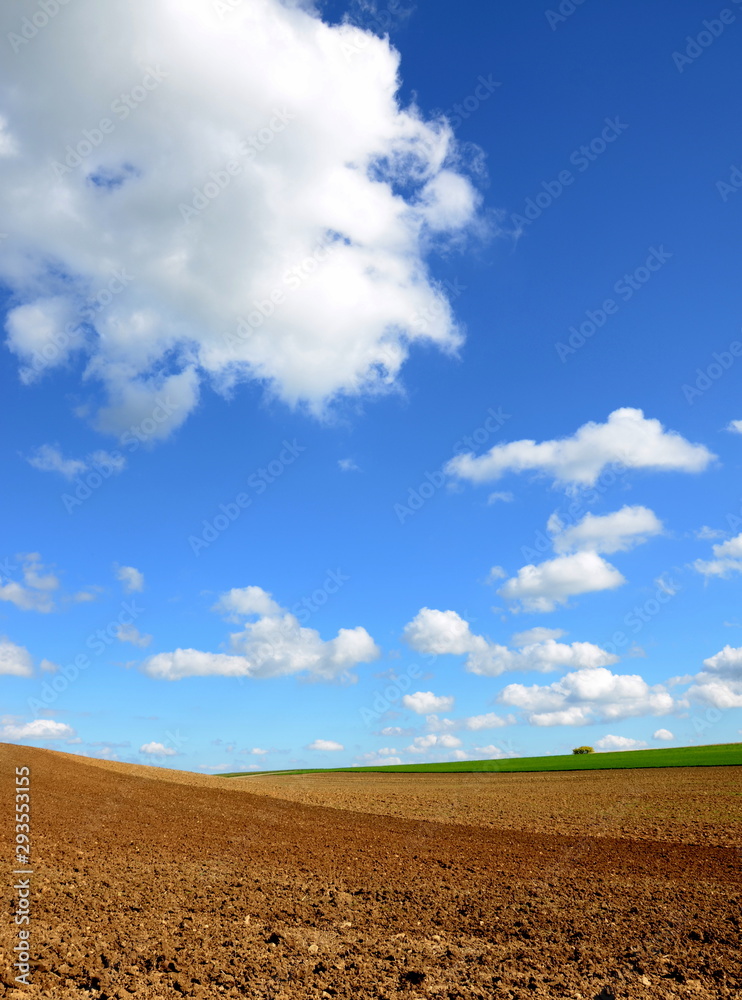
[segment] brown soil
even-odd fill
[[[727,766],[542,773],[377,773],[347,773],[288,775],[256,774],[236,779],[245,789],[292,801],[391,816],[523,831],[598,836],[734,847],[742,843],[742,767]]]
[[[730,846],[652,840],[635,814],[629,826],[638,837],[575,836],[559,831],[559,817],[568,817],[562,775],[542,775],[517,797],[506,824],[485,809],[488,826],[475,825],[477,807],[463,811],[469,826],[452,823],[459,799],[449,799],[447,822],[313,805],[259,793],[267,777],[238,782],[134,766],[102,764],[48,751],[0,745],[6,804],[0,825],[7,863],[7,901],[0,934],[0,992],[8,997],[109,998],[249,997],[258,1000],[350,1000],[516,998],[595,1000],[742,997],[742,968],[739,951],[739,852]],[[33,818],[32,988],[13,983],[12,804],[14,767],[30,765]],[[602,801],[604,773],[581,774],[572,788],[573,799]],[[676,796],[684,801],[684,823],[703,832],[710,819],[705,806],[696,822],[692,800],[678,777]],[[469,796],[490,795],[498,776],[486,776],[488,783],[468,782]],[[395,811],[410,810],[399,791],[391,797]],[[422,799],[431,804],[439,793],[430,783]],[[538,804],[526,813],[520,807],[530,793]],[[705,782],[727,781],[704,768]],[[351,775],[357,781],[379,781],[378,776]],[[534,823],[539,811],[556,819]],[[722,839],[732,824],[719,820]]]

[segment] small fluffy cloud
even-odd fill
[[[726,428],[730,432],[742,434],[742,420],[733,420],[729,422]]]
[[[476,483],[491,481],[509,472],[532,471],[550,476],[560,484],[594,485],[604,468],[613,462],[627,468],[660,471],[702,472],[715,457],[704,445],[691,444],[677,432],[665,430],[659,420],[646,418],[641,409],[623,408],[611,412],[606,423],[589,422],[578,429],[572,437],[541,442],[523,440],[495,445],[487,454],[477,457],[470,453],[455,456],[446,467],[450,475]]]
[[[23,647],[15,644],[5,637],[0,637],[0,675],[7,675],[25,677],[33,676],[33,663],[32,658],[28,651]],[[42,668],[44,663],[49,661],[43,661]]]
[[[226,615],[233,620],[245,616],[271,616],[280,613],[280,606],[274,601],[269,593],[257,586],[249,586],[244,588],[234,588],[222,595],[212,609]]]
[[[432,692],[421,692],[405,695],[402,700],[405,707],[418,714],[427,714],[453,710],[452,709],[456,700],[451,696],[437,696]]]
[[[63,739],[75,737],[75,731],[69,725],[47,719],[39,719],[23,724],[17,724],[11,723],[4,726],[0,731],[0,737],[8,739]]]
[[[578,725],[645,715],[660,715],[669,713],[675,706],[674,700],[662,685],[650,686],[640,675],[616,675],[605,667],[579,670],[569,673],[549,686],[512,684],[505,687],[498,697],[500,703],[523,710],[529,723],[540,726],[565,725]]]
[[[735,573],[742,572],[742,533],[722,543],[712,545],[713,559],[708,561],[696,560],[693,565],[698,572],[707,577],[714,576],[725,578]]]
[[[140,747],[139,752],[151,756],[172,756],[177,755],[177,752],[174,748],[166,746],[160,742],[152,741],[152,742],[145,744]]]
[[[409,646],[419,652],[437,655],[444,654],[461,654],[471,652],[477,638],[471,633],[469,624],[454,611],[441,611],[424,607],[404,628],[403,637]]]
[[[493,744],[474,748],[475,753],[488,759],[501,759],[518,757],[519,755],[515,750],[508,750]]]
[[[341,470],[345,472],[354,471],[358,472],[361,471],[360,468],[352,458],[346,458],[338,460],[338,465]]]
[[[306,749],[323,752],[334,752],[344,750],[344,746],[336,741],[321,739],[316,739],[306,747],[308,748]]]
[[[127,642],[139,647],[143,648],[149,645],[152,640],[152,636],[148,634],[143,634],[133,625],[122,624],[118,629],[117,637],[120,642]]]
[[[514,650],[489,641],[485,637],[471,632],[469,624],[454,611],[441,611],[423,608],[405,628],[403,635],[407,643],[418,652],[437,654],[467,654],[466,669],[480,675],[496,676],[507,671],[524,671],[537,670],[543,672],[564,668],[607,666],[618,661],[618,657],[589,642],[558,643],[551,637],[527,643]],[[552,630],[534,630],[539,636]],[[521,633],[529,639],[531,633]]]
[[[468,717],[463,720],[463,725],[467,730],[476,731],[502,727],[513,723],[515,719],[512,715],[505,718],[492,712],[476,716]]]
[[[85,386],[97,381],[108,398],[93,423],[106,432],[119,433],[148,419],[164,399],[169,413],[151,436],[165,436],[195,408],[203,379],[224,392],[247,378],[268,386],[283,400],[319,409],[337,395],[386,391],[395,384],[413,342],[424,342],[453,353],[463,340],[444,289],[429,274],[426,258],[432,247],[459,237],[474,219],[479,197],[463,174],[453,132],[442,118],[430,120],[400,98],[400,56],[387,39],[349,24],[325,24],[313,3],[260,0],[239,4],[224,18],[213,3],[111,0],[105,5],[106,46],[90,43],[89,25],[101,16],[96,0],[77,0],[0,68],[7,126],[0,142],[6,153],[0,212],[6,233],[0,277],[15,299],[7,320],[8,345],[20,360],[22,378],[29,383],[67,362],[74,350],[85,364]],[[20,28],[15,5],[0,7],[0,29],[6,40]],[[107,109],[112,127],[92,149],[85,138]],[[135,95],[132,108],[115,95]]]
[[[692,678],[693,683],[686,693],[689,698],[721,709],[738,708],[742,707],[742,647],[736,648],[726,645],[721,651],[703,661],[704,670]]]
[[[126,467],[126,459],[118,454],[112,454],[103,450],[99,450],[90,454],[84,459],[69,459],[64,457],[58,445],[43,444],[27,459],[31,466],[41,471],[54,472],[58,473],[70,480],[88,471],[99,470],[108,475],[119,473]]]
[[[29,553],[18,556],[22,563],[21,571],[23,582],[1,577],[3,581],[0,585],[0,600],[11,603],[21,610],[31,610],[43,613],[49,613],[57,609],[50,593],[59,587],[59,581],[56,575],[43,566],[38,553]]]
[[[559,554],[581,551],[590,551],[604,553],[611,553],[627,550],[646,541],[649,537],[660,533],[663,529],[662,523],[650,509],[640,506],[625,506],[618,511],[600,516],[589,513],[577,524],[567,528],[563,528],[557,517],[549,520],[549,527],[556,535],[553,541],[554,551]]]
[[[508,580],[497,592],[505,599],[512,602],[521,610],[539,612],[552,612],[557,606],[566,604],[570,597],[615,588],[627,582],[619,571],[594,551],[581,551],[570,555],[559,556],[536,565],[530,564],[521,568],[516,576]]]
[[[462,745],[462,741],[457,737],[448,733],[442,734],[430,734],[423,736],[416,737],[413,742],[407,749],[410,753],[423,753],[433,748],[455,749]]]
[[[616,735],[609,734],[597,741],[595,745],[598,749],[607,751],[616,750],[629,750],[638,749],[648,746],[645,742],[632,738]]]
[[[402,764],[402,759],[397,755],[395,749],[383,748],[378,751],[374,751],[359,755],[356,760],[361,766],[385,766],[398,765]]]
[[[115,571],[117,580],[122,583],[124,589],[127,593],[134,592],[141,592],[144,588],[144,576],[140,571],[133,567],[129,566],[116,566]]]
[[[674,736],[672,732],[664,728],[660,728],[653,733],[653,739],[657,740],[670,741],[674,739]]]

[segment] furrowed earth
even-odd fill
[[[6,804],[0,823],[6,851],[6,916],[0,927],[0,991],[5,997],[112,998],[248,997],[263,1000],[433,998],[572,998],[586,1000],[742,997],[740,945],[740,766],[531,774],[352,774],[221,778],[102,761],[2,744]],[[13,800],[15,766],[32,769],[31,987],[14,983]]]

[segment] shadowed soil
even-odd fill
[[[6,806],[0,823],[7,862],[5,918],[0,926],[0,990],[9,997],[106,998],[249,997],[258,1000],[433,998],[573,998],[585,1000],[741,997],[739,852],[732,846],[575,835],[543,830],[502,828],[413,819],[296,802],[259,794],[259,785],[141,767],[89,762],[67,754],[1,745]],[[31,766],[32,828],[32,988],[13,983],[12,804],[15,766]],[[548,780],[540,794],[548,806]]]

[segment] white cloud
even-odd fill
[[[384,747],[383,749],[362,754],[356,757],[358,764],[364,766],[385,766],[398,765],[402,764],[402,759],[394,751]]]
[[[413,742],[407,749],[411,753],[423,753],[435,747],[441,747],[447,749],[452,749],[460,747],[463,743],[460,739],[448,733],[442,734],[430,734],[423,736],[416,737]]]
[[[294,615],[281,609],[260,587],[248,587],[223,593],[213,609],[236,614],[240,607],[245,615],[258,616],[257,620],[245,623],[244,631],[230,634],[232,654],[205,652],[192,649],[179,649],[154,655],[141,664],[144,672],[159,679],[177,680],[190,676],[274,677],[302,673],[314,681],[356,680],[349,671],[358,664],[372,662],[380,656],[380,650],[363,626],[339,629],[335,638],[324,642],[316,630],[302,627]]]
[[[704,576],[717,576],[725,578],[734,573],[742,572],[742,533],[726,541],[712,546],[713,559],[709,561],[697,560],[693,564],[695,569]]]
[[[738,433],[742,434],[742,420],[731,420],[725,429],[731,432]]]
[[[487,729],[498,728],[512,724],[515,720],[513,716],[508,716],[506,719],[492,712],[476,716],[468,717],[463,720],[464,727],[469,730],[478,731]]]
[[[255,747],[249,751],[251,754],[260,756],[265,755],[270,752],[266,749]]]
[[[524,611],[551,612],[559,605],[565,605],[571,596],[614,588],[626,582],[621,573],[613,566],[593,551],[582,551],[569,555],[563,555],[536,565],[530,564],[521,568],[516,576],[508,580],[497,592],[507,600],[514,602]]]
[[[703,446],[689,443],[677,432],[665,430],[659,420],[645,418],[641,409],[621,408],[612,412],[604,424],[590,422],[580,427],[572,437],[538,443],[532,440],[523,440],[496,445],[482,456],[476,457],[471,453],[456,456],[448,463],[446,471],[451,475],[477,483],[494,480],[508,472],[534,471],[551,476],[559,483],[593,485],[605,467],[611,463],[618,463],[627,468],[666,471],[699,472],[704,470],[715,457]]]
[[[127,642],[139,647],[143,648],[149,645],[152,640],[152,636],[148,634],[142,634],[134,625],[128,624],[123,624],[118,628],[117,637],[120,642]]]
[[[344,746],[336,741],[321,739],[316,739],[306,747],[307,749],[316,751],[329,752],[341,751],[344,750]]]
[[[436,696],[432,691],[424,692],[420,691],[408,695],[404,695],[402,701],[405,707],[413,711],[418,714],[426,714],[452,710],[455,700],[453,696]]]
[[[69,725],[47,719],[38,719],[24,724],[7,724],[0,731],[1,738],[14,739],[56,739],[71,738],[75,736],[75,731]]]
[[[696,538],[703,540],[712,540],[724,537],[724,531],[717,529],[713,529],[710,527],[705,525],[696,531]]]
[[[595,745],[598,749],[607,751],[618,750],[629,750],[638,749],[648,746],[645,742],[635,739],[623,736],[615,735],[608,735],[598,740]]]
[[[96,379],[107,390],[108,402],[93,420],[105,432],[119,433],[151,416],[159,396],[174,403],[151,437],[168,435],[197,403],[201,378],[224,391],[245,378],[258,380],[291,404],[304,400],[316,411],[337,394],[387,390],[394,384],[413,341],[426,341],[452,353],[462,340],[444,291],[428,274],[424,255],[447,234],[459,235],[475,213],[478,196],[458,171],[453,131],[441,120],[426,122],[415,107],[402,108],[398,98],[400,57],[387,40],[347,24],[325,25],[308,3],[250,0],[224,18],[204,0],[152,0],[144,5],[112,0],[104,7],[105,46],[90,42],[89,24],[101,14],[95,0],[78,0],[0,69],[0,80],[7,93],[6,168],[0,203],[4,229],[12,236],[4,246],[0,277],[21,304],[11,309],[7,322],[9,347],[19,356],[25,381],[66,362],[74,349],[87,359],[86,382]],[[18,29],[18,10],[5,4],[0,11],[3,38]],[[84,131],[97,135],[102,116],[112,125],[91,148]],[[132,111],[123,107],[121,94],[134,94]]]
[[[664,728],[660,728],[653,733],[653,739],[658,740],[669,741],[674,739],[674,736],[672,732]]]
[[[160,742],[152,741],[152,742],[145,744],[140,747],[139,752],[147,755],[156,756],[172,756],[177,755],[177,750],[171,747],[166,746]]]
[[[141,592],[144,588],[144,577],[142,573],[134,567],[128,566],[117,566],[115,569],[116,579],[122,583],[126,592]]]
[[[425,607],[404,627],[403,638],[412,648],[419,652],[437,655],[444,654],[461,654],[471,652],[477,638],[472,634],[468,623],[453,611],[440,611]]]
[[[250,586],[243,588],[234,588],[222,595],[212,609],[225,614],[232,620],[251,615],[268,616],[279,614],[281,610],[279,605],[274,601],[269,593],[257,586]]]
[[[58,672],[60,668],[59,665],[45,658],[40,661],[40,668],[42,672],[54,673]]]
[[[25,553],[18,557],[22,562],[22,570],[23,583],[9,579],[0,586],[0,601],[6,601],[13,604],[21,610],[31,610],[43,613],[47,613],[57,610],[50,592],[59,588],[59,579],[41,564],[39,553]]]
[[[33,675],[33,661],[31,656],[25,648],[15,644],[5,637],[0,637],[0,675],[6,675],[28,677]]]
[[[742,707],[742,647],[735,648],[727,644],[721,651],[703,661],[704,670],[691,679],[693,683],[686,693],[689,698],[721,709],[738,708]]]
[[[493,744],[473,748],[476,753],[490,759],[498,759],[513,758],[518,756],[518,752],[506,750]]]
[[[118,453],[112,454],[101,449],[90,454],[84,459],[69,459],[64,457],[58,445],[45,444],[38,447],[34,453],[27,459],[30,465],[38,470],[58,473],[70,480],[88,471],[98,470],[107,475],[119,473],[126,467],[126,459]]]
[[[338,460],[338,465],[341,470],[346,472],[353,471],[360,472],[361,470],[359,466],[355,462],[352,458],[347,458]]]
[[[635,716],[668,714],[675,706],[674,700],[662,685],[650,686],[640,675],[616,675],[604,667],[580,669],[567,674],[552,684],[543,686],[535,685],[509,684],[501,691],[497,700],[503,704],[521,709],[531,724],[540,726],[563,725],[578,725],[596,722],[616,720]]]
[[[501,491],[497,492],[494,492],[489,495],[486,502],[490,505],[499,502],[504,502],[506,503],[513,502],[514,498],[513,493],[506,491]]]
[[[466,669],[480,675],[496,676],[507,671],[524,671],[537,670],[543,672],[562,668],[608,666],[619,659],[594,644],[585,642],[559,643],[550,638],[528,643],[515,650],[488,640],[483,636],[472,633],[469,624],[454,611],[441,611],[423,608],[405,628],[403,636],[411,647],[421,653],[444,654],[467,654]],[[551,630],[534,630],[539,635]],[[522,636],[530,637],[529,633],[521,633]]]
[[[579,551],[588,551],[610,553],[627,550],[647,540],[650,536],[658,534],[664,529],[662,523],[650,509],[640,506],[625,506],[618,511],[599,516],[589,513],[576,525],[563,529],[557,518],[550,519],[549,528],[557,534],[553,541],[555,553],[562,554]]]

